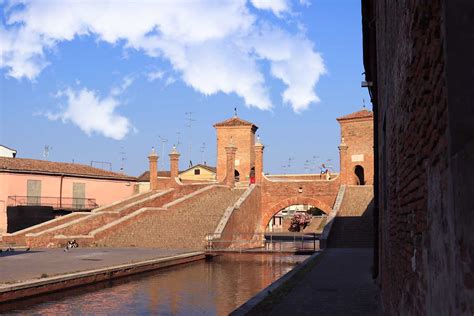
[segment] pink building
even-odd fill
[[[18,221],[22,222],[20,226],[27,227],[49,219],[66,211],[89,210],[102,205],[106,205],[134,194],[137,182],[137,178],[80,164],[54,162],[30,159],[0,157],[0,233],[11,232],[13,226],[18,227]],[[49,215],[45,216],[45,209],[49,210]],[[13,217],[16,222],[12,224]]]

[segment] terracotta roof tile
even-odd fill
[[[338,118],[337,119],[338,121],[341,120],[360,119],[361,118],[369,118],[373,117],[373,112],[366,109],[364,109],[359,111],[345,115]]]
[[[195,167],[199,167],[204,168],[210,171],[215,173],[216,171],[216,167],[209,166],[201,164],[197,164],[197,165],[191,167],[185,170],[183,170],[179,171],[179,175],[180,174],[189,170],[190,170]],[[150,180],[150,176],[149,171],[145,171],[139,176],[138,177],[138,181],[141,182],[149,182]],[[169,170],[167,171],[157,171],[157,176],[160,177],[170,177],[171,175],[170,171]]]
[[[200,168],[206,169],[211,172],[216,173],[216,167],[206,165],[202,164],[199,164],[195,165],[185,170],[179,172],[182,173],[197,167]]]
[[[136,178],[122,174],[76,163],[70,163],[56,162],[40,160],[20,158],[14,158],[0,157],[0,172],[36,173],[43,174],[60,174],[96,178],[104,178],[111,179],[135,181]]]
[[[149,171],[145,171],[138,177],[138,181],[141,182],[149,182],[150,180],[150,175]],[[170,177],[171,175],[170,171],[158,171],[157,174],[158,177]]]
[[[254,124],[245,120],[239,118],[234,116],[234,117],[231,118],[217,123],[213,125],[214,127],[225,126],[251,126],[255,128],[256,129],[258,129],[258,127]]]

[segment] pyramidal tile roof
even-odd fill
[[[239,118],[240,117],[235,116],[233,117],[228,119],[214,124],[214,127],[225,126],[252,126],[256,128],[258,128],[255,124]]]
[[[366,109],[364,109],[359,111],[345,115],[338,118],[337,119],[338,121],[343,120],[358,119],[365,118],[369,118],[373,117],[373,112]]]

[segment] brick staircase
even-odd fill
[[[345,192],[340,209],[334,220],[328,240],[328,247],[339,248],[368,248],[373,247],[373,186],[347,186]]]
[[[225,186],[215,185],[201,190],[165,205],[160,208],[147,208],[143,209],[124,221],[116,228],[109,226],[111,232],[102,238],[99,234],[95,241],[101,246],[122,247],[134,246],[181,249],[203,249],[205,245],[205,237],[207,233],[215,230],[225,211],[229,206],[234,204],[245,191],[241,189],[231,189]]]
[[[90,212],[77,212],[42,223],[11,234],[4,234],[2,237],[2,244],[6,246],[52,247],[60,246],[76,236],[87,236],[93,231],[108,224],[126,216],[144,207],[158,207],[195,191],[204,186],[197,186],[189,185],[174,189],[170,189],[163,191],[152,191],[136,195],[107,206],[101,207]]]

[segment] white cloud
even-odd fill
[[[297,113],[319,100],[314,91],[315,86],[324,71],[321,55],[314,50],[314,46],[302,32],[294,34],[284,29],[284,20],[280,19],[282,26],[270,25],[248,9],[250,5],[262,10],[270,10],[279,17],[290,10],[290,2],[283,0],[251,0],[251,4],[245,0],[227,1],[145,1],[141,3],[124,1],[60,0],[34,1],[26,0],[24,6],[9,6],[4,10],[6,25],[0,27],[0,67],[5,68],[10,77],[34,80],[49,63],[46,53],[55,49],[60,42],[73,40],[76,36],[94,36],[98,40],[113,44],[122,43],[128,52],[136,50],[151,56],[169,61],[178,77],[197,91],[207,95],[220,92],[235,93],[244,99],[246,105],[264,109],[272,108],[268,88],[263,71],[263,63],[270,63],[270,75],[283,81],[287,87],[282,96],[283,101],[289,103]],[[147,75],[149,81],[160,79],[169,82],[177,78],[170,79],[158,71]],[[121,87],[117,87],[110,95],[120,94]]]
[[[161,79],[164,77],[165,73],[164,71],[153,71],[146,74],[147,78],[147,80],[151,82],[156,80]]]
[[[118,96],[126,91],[130,85],[134,82],[135,78],[131,76],[127,76],[123,78],[123,82],[120,85],[113,88],[112,87],[111,93],[110,91],[111,96]]]
[[[288,2],[285,0],[251,0],[252,5],[256,8],[258,9],[265,10],[271,10],[275,15],[280,16],[282,12],[288,11],[290,7]]]
[[[59,113],[46,113],[45,116],[52,120],[60,120],[64,123],[70,122],[78,126],[84,132],[88,135],[95,133],[102,134],[103,136],[117,140],[123,139],[134,128],[126,117],[116,113],[116,108],[121,105],[118,97],[133,81],[130,77],[126,77],[120,86],[112,89],[109,96],[101,98],[97,92],[84,88],[76,90],[69,88],[58,92],[56,97],[65,99],[66,104]]]
[[[165,81],[165,86],[168,86],[176,82],[177,79],[176,78],[172,76],[168,76]]]

